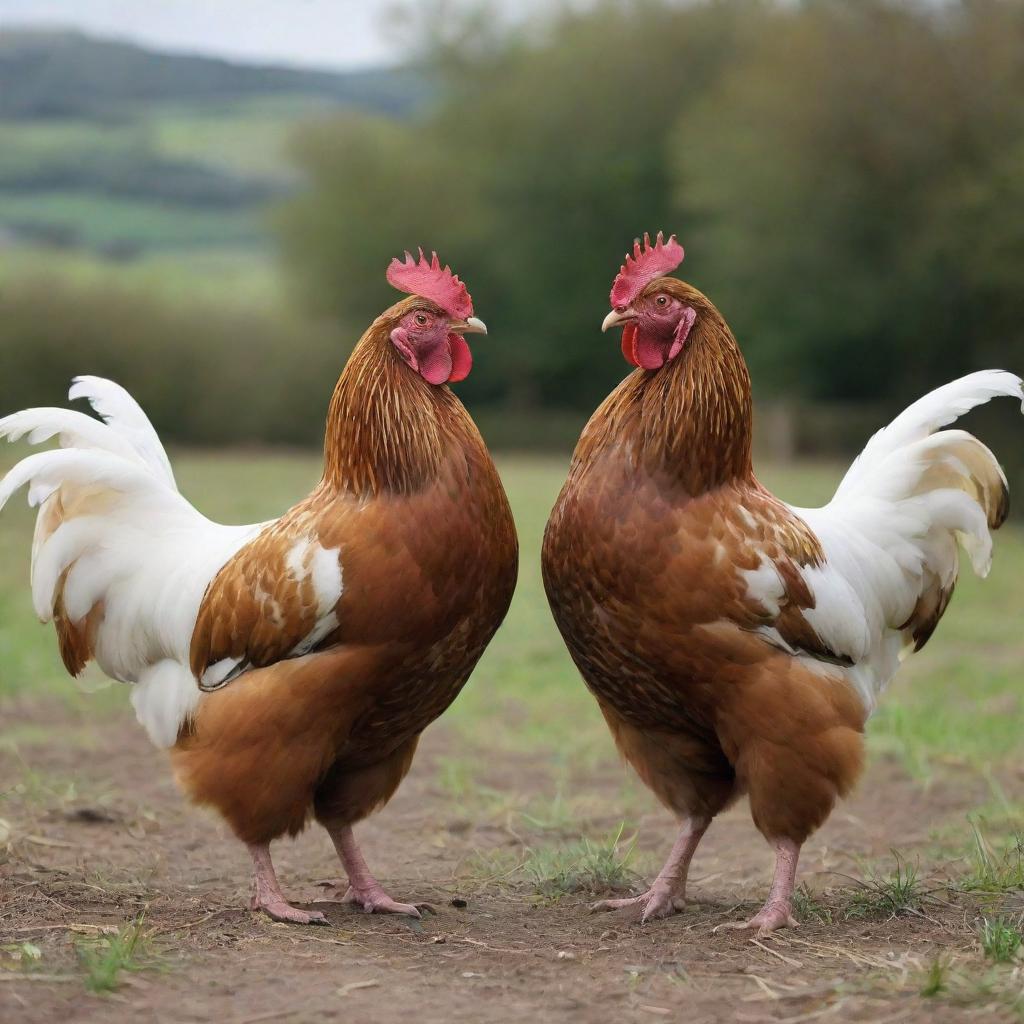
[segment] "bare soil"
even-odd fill
[[[298,904],[325,910],[330,928],[282,925],[247,911],[248,863],[244,849],[212,815],[188,806],[175,789],[163,754],[152,749],[129,716],[77,722],[61,705],[4,706],[4,719],[25,724],[24,739],[0,754],[7,838],[0,851],[0,1020],[13,1022],[96,1021],[241,1022],[343,1020],[353,1022],[485,1022],[818,1021],[1018,1020],[1006,990],[1021,986],[1011,966],[996,977],[978,950],[979,900],[947,884],[966,868],[947,851],[969,839],[968,813],[991,794],[983,779],[954,769],[927,788],[913,781],[894,762],[874,763],[855,798],[841,806],[804,852],[801,875],[822,913],[807,914],[800,929],[755,942],[746,932],[713,933],[714,925],[752,913],[767,889],[771,854],[741,806],[716,822],[696,856],[687,912],[641,927],[624,914],[591,914],[591,892],[544,899],[521,873],[483,871],[487,853],[506,851],[513,863],[527,846],[611,830],[627,815],[639,823],[638,860],[647,868],[667,853],[674,829],[666,814],[633,788],[634,807],[623,807],[623,770],[612,761],[572,776],[571,789],[596,811],[562,835],[532,830],[521,814],[491,815],[460,805],[437,780],[454,740],[443,722],[428,732],[412,773],[388,808],[358,828],[370,865],[395,898],[430,902],[437,910],[422,921],[372,916],[319,900],[318,882],[336,878],[338,869],[326,834],[313,827],[296,841],[275,844],[275,859],[285,892]],[[886,858],[894,845],[917,867],[929,896],[916,912],[848,919],[841,908],[868,861]],[[80,950],[143,913],[145,944],[138,971],[123,972],[113,993],[88,992]],[[550,790],[550,777],[535,759],[502,754],[480,759],[480,779],[499,791]],[[952,981],[933,999],[920,994],[936,958],[948,966]],[[1024,788],[1019,777],[1002,780],[1009,798]],[[25,941],[38,948],[38,960],[18,952]]]

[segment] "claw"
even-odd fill
[[[799,922],[794,918],[788,905],[776,904],[766,906],[750,920],[743,922],[727,922],[716,926],[713,930],[713,934],[727,930],[752,930],[757,929],[757,938],[763,938],[782,928],[799,928]]]
[[[420,908],[435,913],[434,908],[428,904],[407,904],[397,902],[378,885],[358,890],[350,884],[342,894],[340,886],[334,888],[326,893],[328,899],[333,898],[344,904],[357,904],[366,914],[379,913],[389,913],[409,916],[418,919],[422,917]]]
[[[646,892],[635,897],[603,900],[592,904],[590,908],[591,913],[623,910],[634,907],[642,907],[640,923],[643,924],[649,921],[667,917],[685,908],[685,900],[674,896],[667,888],[655,886]]]
[[[328,925],[329,923],[325,915],[318,911],[303,911],[292,906],[283,900],[268,900],[263,902],[253,897],[250,903],[251,910],[264,912],[273,920],[278,922],[308,925]]]
[[[273,920],[287,923],[323,925],[330,924],[324,914],[318,911],[303,911],[291,906],[285,899],[279,885],[273,866],[269,850],[269,843],[249,844],[249,850],[253,859],[254,869],[252,893],[250,900],[250,908],[255,911],[263,911]]]

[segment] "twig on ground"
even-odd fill
[[[194,928],[199,926],[217,915],[231,912],[234,908],[222,908],[209,912],[204,916],[193,921],[182,924],[173,924],[160,927],[149,932],[149,936],[151,937],[173,931],[186,930]]]
[[[781,961],[795,968],[803,968],[802,962],[793,958],[787,956],[772,949],[760,941],[756,938],[751,938],[750,942]]]

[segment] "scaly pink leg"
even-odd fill
[[[776,862],[772,885],[766,902],[760,911],[747,922],[733,922],[720,925],[714,929],[758,929],[758,937],[763,937],[771,932],[784,927],[799,927],[792,913],[792,898],[800,849],[800,844],[788,839],[781,839],[773,842],[776,853]]]
[[[663,868],[647,892],[631,898],[602,900],[592,905],[591,911],[610,911],[636,906],[642,907],[641,925],[649,920],[666,917],[684,908],[686,883],[689,865],[695,851],[711,820],[695,817],[684,823]]]
[[[275,921],[305,924],[329,924],[322,912],[306,912],[293,907],[287,903],[280,888],[272,862],[268,844],[249,844],[248,848],[253,860],[254,870],[253,887],[250,905],[251,910],[262,910]]]
[[[416,905],[399,903],[388,895],[370,871],[356,841],[351,826],[344,826],[336,829],[328,829],[349,880],[349,884],[341,898],[341,903],[357,903],[367,913],[387,913],[402,914],[418,918],[422,916]],[[335,887],[331,894],[338,895],[341,887]]]

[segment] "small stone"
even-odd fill
[[[468,901],[461,897],[455,897],[450,900],[450,905],[459,909],[465,909],[468,905]]]

